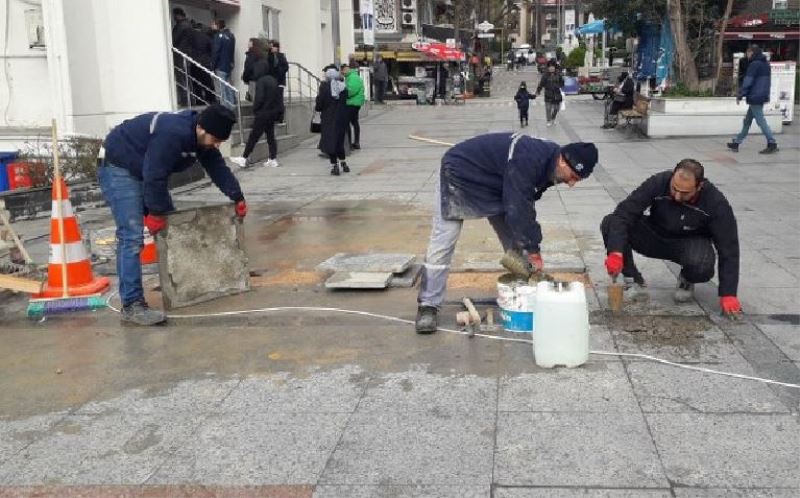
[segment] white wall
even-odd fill
[[[17,0],[0,0],[0,75],[0,127],[28,128],[49,126],[53,114],[50,99],[50,84],[48,77],[47,51],[42,48],[29,48],[24,11],[37,8],[36,2]],[[4,29],[9,26],[8,34]]]

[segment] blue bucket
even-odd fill
[[[535,326],[534,312],[522,311],[514,311],[500,308],[500,315],[503,322],[503,328],[509,332],[533,334]]]

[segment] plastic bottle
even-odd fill
[[[537,286],[536,301],[536,332],[534,338],[533,351],[536,364],[541,367],[550,368],[557,366],[576,367],[586,363],[589,353],[589,331],[588,308],[583,284],[579,282],[539,282]]]

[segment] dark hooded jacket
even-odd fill
[[[760,49],[755,49],[752,57],[747,67],[747,71],[739,91],[739,97],[746,99],[747,104],[756,105],[761,105],[768,102],[770,97],[771,77],[771,68],[769,63]]]
[[[522,110],[526,110],[529,108],[530,100],[535,98],[535,95],[528,92],[527,87],[520,86],[514,98],[517,104],[518,109]]]

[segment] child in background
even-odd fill
[[[528,124],[528,114],[530,102],[531,99],[535,99],[535,95],[528,92],[526,84],[523,80],[520,85],[514,99],[517,103],[518,111],[519,111],[520,127],[527,126]]]

